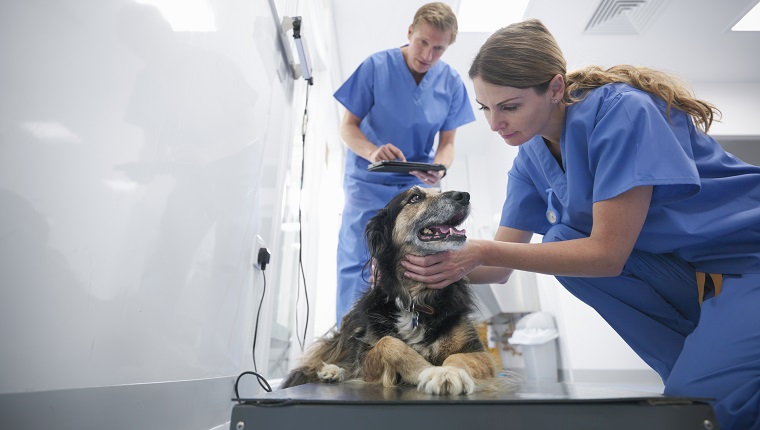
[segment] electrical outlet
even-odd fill
[[[263,248],[259,248],[258,257],[258,263],[261,270],[263,271],[266,269],[266,265],[270,262],[271,255],[270,251],[266,248],[261,247]]]
[[[254,241],[251,252],[251,266],[258,270],[262,270],[259,264],[259,250],[266,247],[265,241],[263,239],[260,235],[256,235]]]

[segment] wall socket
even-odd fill
[[[251,252],[251,264],[256,270],[261,270],[259,263],[259,250],[266,247],[265,241],[260,235],[256,235],[254,241]]]

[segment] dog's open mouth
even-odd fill
[[[422,229],[418,232],[418,238],[423,242],[441,241],[449,239],[450,240],[466,240],[466,229],[458,229],[455,227],[462,222],[464,218],[461,213],[443,224],[430,225]]]

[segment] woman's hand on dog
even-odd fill
[[[447,251],[426,256],[416,256],[408,253],[400,264],[407,270],[403,275],[418,282],[427,283],[427,288],[436,289],[444,288],[466,276],[470,272],[482,263],[474,240],[470,240],[464,248],[457,250]]]

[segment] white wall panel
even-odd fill
[[[31,0],[0,5],[0,217],[0,397],[21,393],[231,377],[251,368],[252,325],[262,288],[261,273],[253,270],[257,234],[274,251],[278,247],[283,185],[298,113],[294,107],[294,83],[277,38],[277,23],[267,0],[155,1],[157,7],[126,1]],[[181,21],[176,13],[203,11],[200,21]],[[216,399],[221,405],[230,404],[227,397]]]

